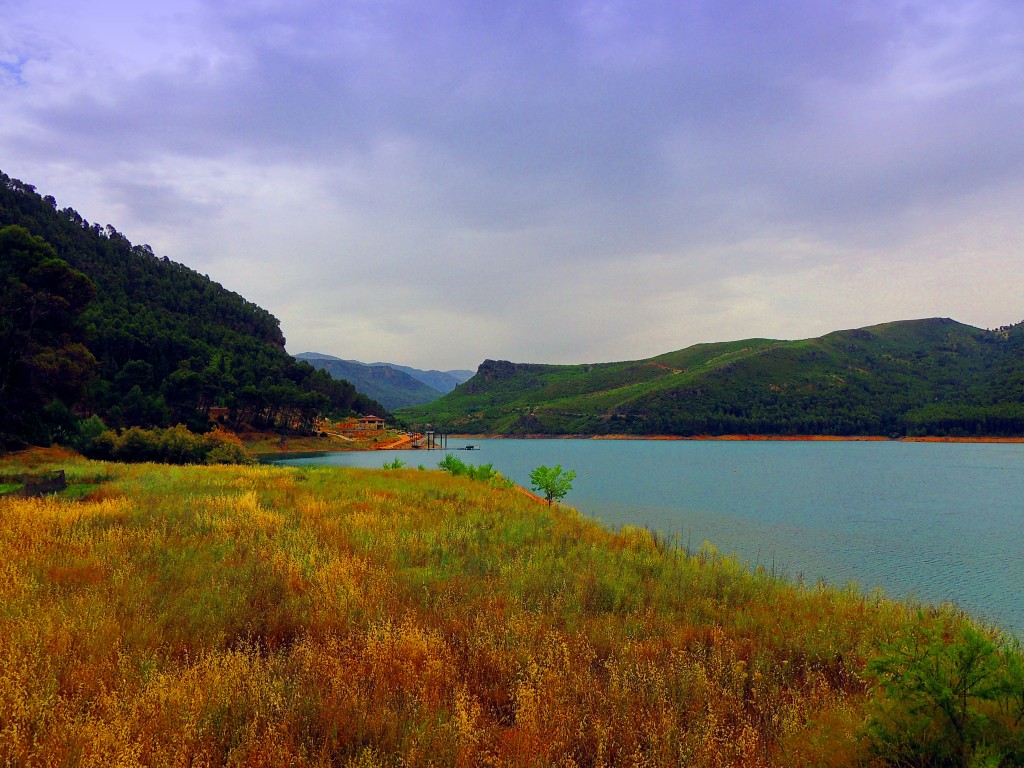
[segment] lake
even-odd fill
[[[529,487],[529,473],[535,466],[558,464],[579,474],[565,503],[610,527],[635,524],[674,536],[694,550],[708,540],[720,551],[793,578],[843,585],[853,582],[865,592],[880,588],[889,596],[933,602],[953,601],[983,620],[1024,635],[1024,445],[879,442],[516,440],[450,439],[449,450],[473,443],[478,451],[455,453],[469,464],[489,463],[520,486]],[[435,467],[446,451],[386,451],[307,455],[275,460],[283,464],[320,464],[378,467],[399,457],[411,466]]]

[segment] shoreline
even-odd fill
[[[995,443],[1018,444],[1024,443],[1024,437],[981,436],[975,437],[953,437],[929,436],[892,438],[884,436],[860,435],[843,436],[829,435],[771,435],[749,434],[679,436],[675,435],[636,435],[620,434],[598,435],[550,435],[538,434],[513,436],[497,434],[474,435],[454,433],[448,436],[460,439],[559,439],[604,440],[707,441],[817,441],[836,442],[840,441],[859,442],[916,442],[939,443]]]
[[[464,440],[484,439],[549,439],[553,440],[658,441],[754,442],[891,442],[969,444],[1024,444],[1024,437],[999,437],[995,436],[955,437],[926,436],[893,438],[884,436],[859,435],[847,436],[823,435],[769,435],[747,434],[679,436],[675,435],[631,435],[625,434],[591,435],[580,434],[568,435],[547,435],[543,434],[517,435],[452,433],[447,436]],[[258,460],[277,456],[282,457],[291,454],[316,454],[342,452],[363,452],[401,450],[410,450],[403,446],[394,448],[371,445],[332,444],[323,446],[322,438],[290,439],[285,445],[250,444],[246,446]]]

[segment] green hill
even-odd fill
[[[72,436],[84,417],[95,414],[111,427],[186,425],[201,432],[211,426],[211,408],[227,408],[229,421],[265,428],[310,428],[317,413],[384,413],[381,405],[358,393],[350,383],[340,382],[287,354],[278,320],[273,315],[186,266],[156,256],[148,245],[135,245],[109,225],[91,224],[71,208],[58,209],[54,198],[40,196],[32,186],[0,173],[0,370],[0,439],[44,443]]]
[[[698,345],[645,360],[587,365],[544,365],[485,360],[473,378],[433,404],[402,410],[398,415],[415,427],[429,423],[438,428],[473,434],[568,434],[687,435],[712,434],[937,435],[1024,435],[1024,323],[990,332],[943,318],[888,323],[799,341],[756,339]]]

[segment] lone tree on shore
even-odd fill
[[[572,470],[563,471],[560,465],[549,467],[541,465],[530,473],[530,479],[533,490],[544,495],[549,507],[555,501],[560,501],[572,488],[572,482],[576,477],[576,472]]]

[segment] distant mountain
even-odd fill
[[[313,352],[299,353],[296,358],[307,362],[315,368],[325,371],[335,378],[351,382],[357,390],[376,400],[389,410],[428,403],[440,397],[443,393],[411,375],[402,369],[384,364],[366,364],[356,361],[345,360],[329,355]]]
[[[426,371],[410,367],[384,362],[367,364],[373,366],[387,366],[405,373],[420,381],[443,394],[450,392],[459,384],[463,383],[471,378],[475,372],[470,370],[462,370],[458,369],[445,371],[433,370]]]
[[[585,365],[545,365],[486,360],[469,381],[437,401],[396,414],[412,425],[427,424],[469,434],[577,434],[688,435],[711,434],[952,435],[1024,435],[1024,322],[989,332],[944,318],[896,322],[831,333],[819,338],[796,341],[758,339],[698,345],[645,360]]]

